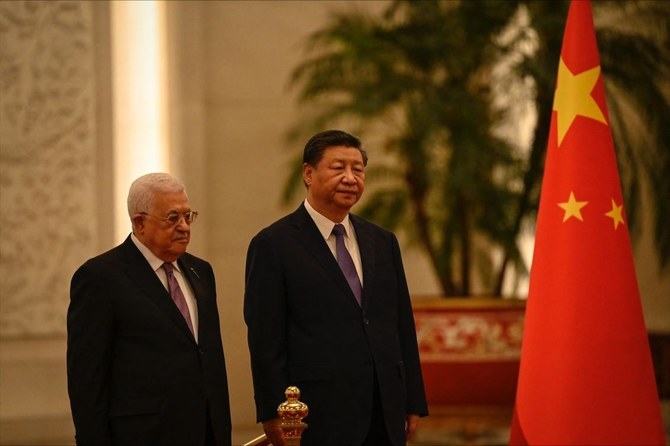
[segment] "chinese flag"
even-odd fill
[[[515,411],[509,443],[516,445],[664,445],[665,441],[648,340],[643,318],[614,150],[590,5],[588,1],[573,0],[569,10],[559,66],[537,225],[535,248],[531,272]]]

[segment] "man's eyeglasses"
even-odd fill
[[[160,217],[149,214],[145,212],[140,212],[140,214],[148,216],[167,222],[169,225],[174,226],[178,225],[183,216],[185,222],[190,225],[190,224],[194,223],[198,215],[198,211],[188,211],[182,214],[174,212],[167,215],[167,217]]]

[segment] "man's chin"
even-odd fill
[[[337,202],[340,207],[350,207],[357,203],[360,197],[355,194],[347,194],[343,193],[339,195]]]
[[[184,243],[175,243],[175,245],[173,245],[173,249],[171,249],[170,254],[172,256],[176,258],[176,259],[182,256],[186,251],[187,245],[188,245],[188,241]]]

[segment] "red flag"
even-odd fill
[[[606,103],[590,3],[572,0],[568,14],[558,74],[537,225],[535,248],[531,272],[515,411],[510,444],[551,445],[664,445],[665,441],[648,340],[643,318]]]

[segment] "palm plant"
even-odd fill
[[[667,267],[670,257],[670,227],[666,223],[670,214],[670,183],[667,179],[670,172],[670,130],[668,126],[670,93],[670,52],[668,42],[670,35],[670,5],[664,2],[648,1],[600,1],[593,4],[594,17],[613,133],[629,224],[634,229],[640,211],[644,210],[654,216],[655,238],[661,267]],[[533,79],[537,120],[524,175],[523,191],[520,195],[508,243],[514,243],[523,221],[533,214],[537,207],[550,121],[556,72],[555,66],[559,56],[565,18],[568,2],[527,1],[522,3],[528,11],[529,21],[528,28],[537,34],[537,50],[518,64],[519,76]],[[515,246],[506,246],[494,293],[501,294],[507,260],[517,252]],[[641,208],[643,193],[648,193],[652,199],[646,210]]]
[[[319,107],[289,133],[291,138],[348,120],[358,122],[360,134],[384,135],[379,143],[388,154],[368,170],[369,184],[374,185],[359,213],[393,230],[401,225],[427,253],[446,296],[472,295],[473,268],[488,294],[501,295],[509,264],[522,273],[526,271],[518,244],[520,231],[536,211],[559,55],[567,3],[534,1],[422,1],[396,0],[378,18],[357,11],[333,15],[329,24],[309,37],[311,56],[294,69],[292,85],[300,87],[300,101]],[[670,174],[670,142],[661,117],[651,111],[660,110],[667,114],[667,95],[661,83],[647,81],[643,94],[615,87],[608,88],[613,124],[627,122],[625,116],[641,105],[650,112],[648,140],[657,142],[657,151],[640,157],[640,140],[624,125],[615,132],[615,138],[624,138],[622,172],[646,172],[652,164]],[[662,75],[653,60],[668,68],[667,36],[645,36],[614,28],[603,33],[601,47],[603,71],[612,82],[631,83],[641,76]],[[525,147],[509,134],[509,123],[519,119],[519,105],[533,103],[537,116],[529,147]],[[639,175],[622,173],[630,213],[636,210],[640,190]],[[663,263],[670,258],[670,229],[657,223],[657,237]],[[623,66],[615,56],[624,44],[632,60],[643,54],[645,62]],[[287,199],[300,186],[299,175],[290,175],[284,194]],[[647,9],[666,8],[661,3],[636,9],[637,17],[647,23]],[[656,207],[656,215],[667,220],[670,209],[665,201]],[[603,4],[612,17],[620,4]],[[660,182],[662,175],[651,176],[651,182]],[[620,97],[626,106],[613,106]],[[616,68],[621,72],[612,76],[609,70]]]

